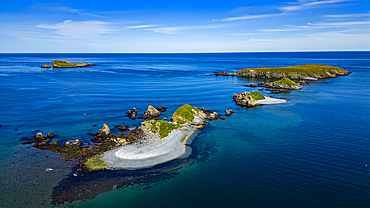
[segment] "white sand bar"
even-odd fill
[[[255,101],[255,104],[261,104],[265,105],[272,104],[277,104],[286,103],[287,101],[286,99],[282,99],[276,98],[265,97],[265,99],[261,100]]]
[[[154,137],[147,139],[145,144],[135,145],[129,145],[118,148],[104,153],[102,158],[105,162],[109,168],[126,169],[137,169],[149,167],[159,164],[164,163],[169,161],[186,155],[188,148],[186,145],[195,135],[198,130],[192,127],[188,127],[188,129],[182,130],[173,130],[168,136],[164,138]]]

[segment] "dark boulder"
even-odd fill
[[[233,114],[234,112],[231,110],[226,110],[225,112],[226,116],[229,116]]]
[[[160,106],[162,107],[157,107],[156,109],[162,112],[163,112],[168,108],[165,106]]]
[[[244,86],[251,87],[257,87],[257,85],[255,83],[251,83]]]
[[[133,109],[134,110],[127,110],[129,111],[125,114],[128,114],[129,117],[134,120],[136,119],[137,113],[138,112],[134,106]]]

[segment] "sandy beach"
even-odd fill
[[[114,168],[125,169],[137,169],[151,167],[186,155],[189,147],[185,146],[196,134],[198,130],[191,126],[186,129],[182,130],[173,130],[166,138],[153,137],[149,139],[145,140],[145,144],[135,145],[129,145],[121,147],[117,149],[106,152],[102,157],[102,158],[110,169],[116,169]]]
[[[265,99],[261,100],[255,101],[255,104],[264,104],[262,105],[277,104],[285,103],[288,101],[285,99],[274,98],[266,97],[265,95]]]

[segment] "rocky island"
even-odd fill
[[[246,92],[239,94],[234,94],[233,98],[235,101],[237,105],[242,106],[251,107],[255,107],[263,105],[275,104],[279,104],[287,102],[287,100],[283,99],[273,98],[269,96],[265,95],[263,95],[259,92],[257,91],[256,91],[249,93],[250,92]]]
[[[256,78],[269,79],[273,78],[278,79],[286,78],[302,80],[316,80],[326,78],[333,78],[338,76],[342,76],[350,74],[351,72],[347,70],[341,68],[328,65],[318,64],[307,64],[305,65],[301,65],[282,67],[271,67],[249,68],[241,69],[236,72],[238,73],[218,72],[212,72],[217,76],[221,75],[224,76],[235,76]]]
[[[95,66],[95,64],[85,63],[72,63],[65,61],[52,61],[52,64],[53,68],[75,68],[82,67]],[[52,67],[48,64],[44,64],[46,65],[41,66],[41,68],[50,68]]]
[[[72,63],[65,61],[52,61],[52,64],[53,68],[75,68],[82,67],[95,66],[95,64],[85,63]]]
[[[127,145],[105,152],[100,155],[96,155],[85,162],[85,167],[91,171],[103,169],[113,169],[117,168],[122,169],[137,169],[149,167],[159,164],[184,156],[190,148],[186,145],[196,133],[200,129],[204,128],[204,125],[207,118],[207,115],[199,109],[191,105],[185,104],[176,110],[171,121],[157,120],[149,120],[143,121],[136,131],[140,132],[142,139],[131,145]]]

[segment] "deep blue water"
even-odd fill
[[[57,206],[88,207],[309,207],[370,207],[370,52],[301,52],[297,53],[241,53],[209,54],[0,54],[0,125],[0,193],[0,207],[42,207]],[[236,113],[226,119],[210,122],[204,130],[200,131],[190,146],[193,151],[189,158],[177,160],[148,169],[133,171],[110,171],[74,176],[76,168],[58,154],[35,149],[30,145],[23,145],[20,137],[36,135],[36,129],[44,133],[52,132],[58,135],[55,140],[81,139],[87,145],[90,138],[87,133],[95,133],[105,123],[112,127],[117,124],[136,126],[142,121],[127,118],[125,112],[135,106],[142,114],[149,105],[169,107],[162,118],[169,118],[178,107],[186,103],[216,111],[223,115],[226,109],[233,109]],[[255,90],[242,85],[263,80],[234,77],[223,77],[209,76],[214,71],[235,71],[242,68],[268,66],[284,66],[311,63],[328,64],[352,71],[350,75],[336,78],[314,81],[301,90],[272,96],[289,99],[287,104],[264,106],[250,109],[239,107],[232,100],[232,94]],[[74,62],[95,63],[93,67],[73,69],[41,69],[40,66],[53,60],[63,60]]]

